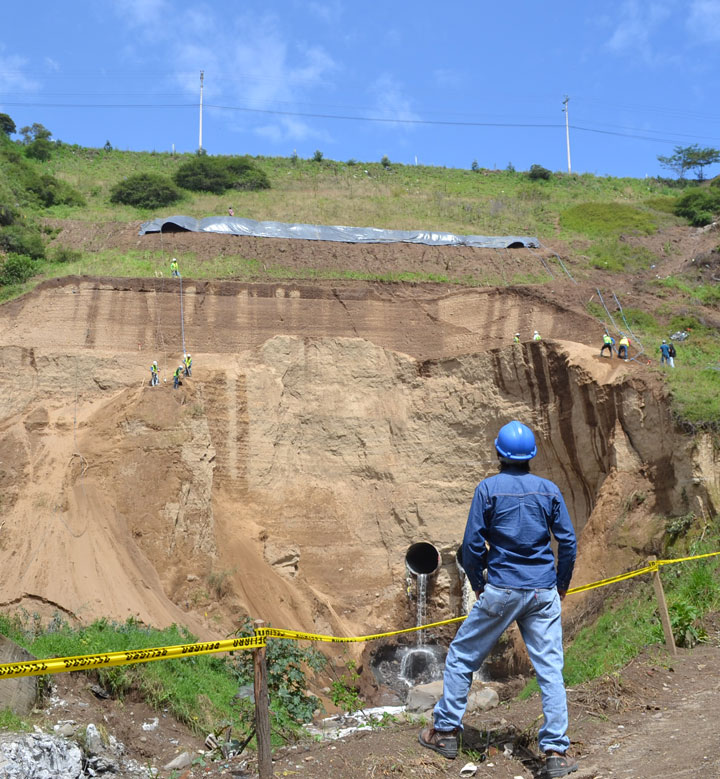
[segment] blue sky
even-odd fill
[[[475,159],[481,167],[526,169],[537,163],[553,170],[568,170],[563,100],[567,95],[572,171],[635,177],[663,174],[656,157],[691,144],[720,148],[720,0],[607,0],[602,3],[524,0],[496,4],[479,0],[359,2],[344,0],[289,0],[232,2],[169,0],[75,0],[71,3],[28,1],[4,4],[0,29],[0,112],[8,113],[20,127],[37,121],[50,129],[57,140],[100,147],[108,140],[120,150],[192,151],[198,148],[200,71],[204,71],[203,145],[209,153],[312,157],[319,149],[327,159],[394,162],[468,168]],[[719,164],[705,174],[720,174]]]

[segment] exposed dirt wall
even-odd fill
[[[158,357],[166,379],[179,359],[178,296],[156,281],[71,280],[45,288],[0,310],[1,451],[0,486],[7,511],[0,560],[7,575],[0,584],[0,603],[59,609],[78,618],[133,615],[155,624],[183,621],[201,634],[225,632],[244,612],[282,626],[348,635],[401,627],[415,620],[405,594],[404,554],[411,543],[428,539],[440,549],[444,565],[432,588],[429,618],[444,616],[460,607],[454,561],[475,483],[496,470],[493,443],[499,425],[515,417],[527,421],[538,432],[539,454],[532,467],[562,487],[582,542],[575,584],[623,571],[658,542],[658,528],[648,524],[653,514],[680,511],[690,501],[708,497],[706,473],[717,465],[714,450],[706,445],[696,457],[688,439],[674,429],[662,391],[640,365],[601,358],[576,338],[509,344],[514,322],[526,301],[520,294],[470,290],[441,295],[372,286],[338,294],[325,286],[309,291],[286,285],[208,285],[187,295],[185,335],[195,361],[194,374],[180,389],[147,387],[150,360]],[[535,302],[536,319],[572,330],[585,320],[561,317],[556,306]],[[407,317],[419,309],[422,326],[408,327]],[[336,337],[341,322],[350,323],[348,337]]]

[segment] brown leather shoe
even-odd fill
[[[458,752],[458,730],[456,729],[449,731],[438,731],[432,726],[428,726],[421,730],[418,737],[419,743],[425,747],[437,752],[448,759],[455,759]]]

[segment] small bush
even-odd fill
[[[24,283],[36,273],[36,266],[32,259],[26,255],[16,254],[12,253],[8,255],[0,269],[0,284],[4,285],[19,284]]]
[[[678,201],[675,207],[676,214],[687,219],[693,226],[703,226],[711,223],[720,212],[720,188],[697,188],[685,193]]]
[[[151,209],[173,204],[182,198],[182,194],[169,178],[160,174],[136,174],[116,184],[111,190],[110,199],[111,203],[118,203],[143,208]]]
[[[541,165],[533,164],[530,168],[528,176],[531,180],[549,180],[552,176],[551,171]]]
[[[40,259],[45,257],[45,245],[41,235],[36,231],[28,227],[24,227],[20,225],[13,225],[0,229],[0,248],[7,253],[13,253],[22,255],[26,255],[34,259]]]
[[[380,163],[381,163],[382,167],[386,169],[390,168],[391,164],[389,157],[385,154],[381,159]]]
[[[64,263],[73,262],[79,262],[82,258],[82,252],[67,247],[59,246],[53,250],[51,258],[54,262]]]
[[[222,194],[230,189],[250,191],[269,188],[269,181],[265,173],[254,166],[250,160],[245,157],[229,157],[231,158],[203,156],[191,159],[181,165],[176,172],[174,178],[177,185],[192,191],[211,192],[215,194]]]
[[[47,207],[55,205],[62,205],[81,206],[85,205],[85,201],[81,194],[67,183],[50,175],[45,174],[29,179],[26,184],[27,191],[32,194],[40,205]]]
[[[54,144],[46,138],[38,138],[26,146],[25,153],[27,157],[41,161],[46,161],[51,158]]]
[[[16,210],[9,206],[0,204],[0,226],[8,226],[14,223],[17,218],[18,214]]]
[[[317,149],[314,153],[312,160],[315,162],[321,162],[323,159],[324,155],[322,151],[318,150]]]

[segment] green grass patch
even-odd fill
[[[636,246],[620,241],[615,237],[605,237],[593,243],[587,252],[590,258],[592,267],[617,272],[635,272],[647,269],[658,261],[657,256],[647,248],[640,246]]]
[[[236,697],[239,688],[251,686],[253,681],[252,653],[245,651],[232,654],[203,655],[95,670],[100,683],[118,699],[131,693],[139,695],[156,709],[166,710],[197,733],[203,735],[231,724],[240,733],[249,733],[253,726],[254,707],[248,696]],[[196,638],[185,629],[174,625],[161,630],[145,626],[131,618],[121,624],[102,619],[85,626],[71,627],[59,617],[44,625],[39,617],[24,613],[0,616],[0,631],[39,658],[63,657],[194,643]],[[301,737],[300,723],[308,721],[319,702],[307,693],[306,671],[322,669],[325,660],[317,651],[300,648],[296,642],[273,641],[267,649],[270,704],[275,725],[286,738]],[[250,635],[247,619],[238,634]]]
[[[614,202],[579,203],[564,210],[560,215],[560,221],[563,228],[569,231],[586,235],[592,237],[598,237],[630,233],[649,235],[657,231],[657,221],[651,214],[632,205]]]
[[[674,215],[677,202],[677,198],[670,196],[656,196],[644,200],[645,205],[654,210],[662,212],[662,213]]]
[[[567,686],[573,686],[618,671],[649,646],[663,644],[664,638],[653,588],[646,575],[632,580],[631,592],[608,597],[602,612],[592,625],[583,628],[566,648],[564,675]],[[680,646],[690,646],[703,638],[702,616],[720,608],[720,561],[716,557],[663,566],[661,573],[676,643]],[[703,528],[693,517],[686,527],[690,535],[679,539],[665,554],[668,559],[717,551],[720,546],[717,517],[714,517],[712,531],[703,537],[708,528]],[[519,695],[523,700],[538,690],[537,681],[531,680]],[[689,540],[693,535],[696,539],[699,533],[702,540]]]
[[[16,714],[9,708],[0,710],[0,731],[6,731],[14,733],[21,732],[28,732],[32,730],[32,726]]]
[[[704,305],[716,305],[720,303],[720,285],[702,283],[682,277],[672,276],[666,277],[668,278],[656,280],[655,285],[658,287],[672,290],[684,296],[689,302]]]

